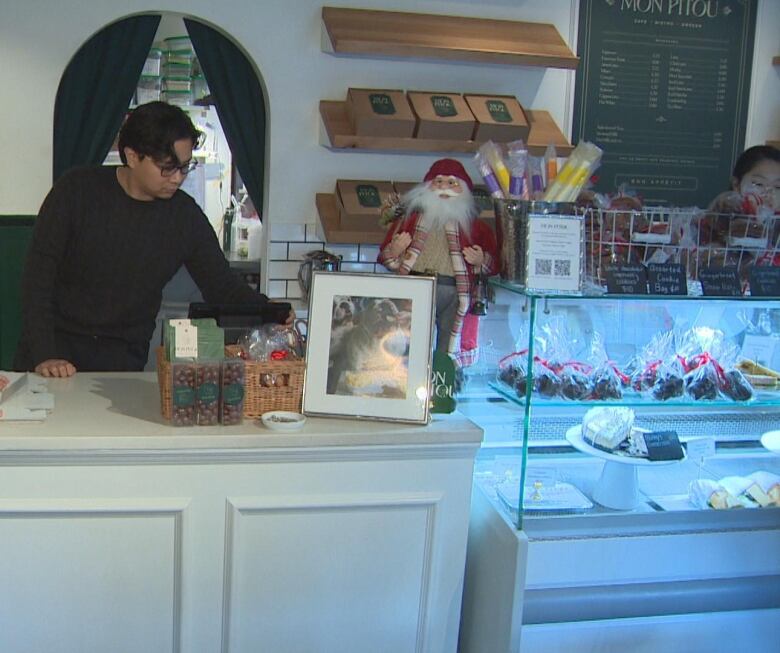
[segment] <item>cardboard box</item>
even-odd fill
[[[394,181],[393,184],[396,193],[400,196],[402,196],[423,182],[402,182]]]
[[[362,136],[394,137],[409,138],[413,137],[416,125],[416,119],[403,90],[385,90],[359,89],[349,88],[347,102],[347,112],[349,120],[355,135]]]
[[[517,98],[509,96],[464,95],[465,99],[477,122],[473,140],[480,142],[491,140],[504,143],[519,139],[527,140],[530,130],[530,126],[524,111]]]
[[[406,94],[410,104],[417,118],[416,138],[464,141],[471,140],[476,124],[474,116],[463,97],[459,94],[447,93],[419,92],[411,91]]]
[[[379,224],[383,204],[393,192],[393,185],[388,181],[348,180],[338,180],[336,187],[339,207],[340,221],[340,229],[368,232],[383,231],[383,227]]]

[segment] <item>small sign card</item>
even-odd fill
[[[648,285],[647,270],[642,264],[620,264],[607,267],[606,273],[608,293],[613,294],[643,295],[648,293]]]
[[[648,458],[652,461],[662,461],[681,460],[685,455],[677,433],[674,431],[655,431],[642,434],[648,450]]]
[[[688,459],[699,465],[707,458],[715,456],[716,451],[715,440],[711,437],[699,437],[688,440],[686,444],[687,455]]]
[[[685,269],[684,265],[671,263],[652,263],[648,265],[648,270],[650,294],[659,295],[687,295],[687,286]]]
[[[582,216],[550,215],[530,215],[528,220],[526,284],[527,289],[542,292],[576,293],[581,292],[583,283],[582,270],[584,243],[584,224]]]
[[[780,297],[780,267],[774,267],[754,266],[750,271],[750,291],[752,296],[771,297]]]
[[[715,266],[702,268],[699,272],[699,280],[702,285],[703,295],[708,296],[739,297],[742,293],[738,270],[736,266],[719,267]]]

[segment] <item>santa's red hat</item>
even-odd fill
[[[425,176],[423,181],[428,182],[440,175],[445,176],[453,176],[461,180],[466,184],[470,191],[473,191],[473,183],[462,164],[455,159],[445,158],[437,161],[433,164]]]

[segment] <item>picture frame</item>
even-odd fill
[[[317,271],[312,274],[309,304],[306,357],[302,413],[309,415],[427,424],[430,418],[430,396],[432,344],[435,304],[435,278],[427,276]]]

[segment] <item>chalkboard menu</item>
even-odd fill
[[[613,193],[622,183],[637,191],[648,204],[669,204],[679,206],[706,206],[720,192],[728,188],[733,164],[744,146],[757,7],[757,0],[581,0],[578,45],[581,62],[577,72],[573,141],[590,140],[604,150],[595,190]]]
[[[671,263],[659,264],[652,263],[647,266],[648,274],[648,281],[650,294],[657,295],[687,295],[687,283],[684,265]]]
[[[780,267],[766,267],[754,266],[750,271],[750,276],[749,280],[751,293],[752,296],[773,297],[780,297]]]

